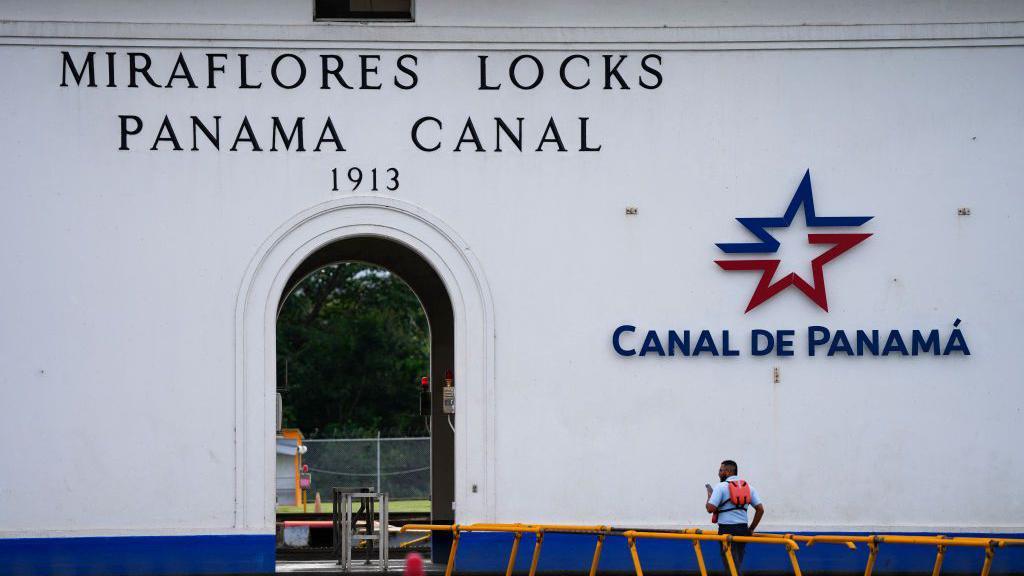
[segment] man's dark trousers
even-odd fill
[[[747,524],[719,524],[718,531],[720,535],[749,536],[750,532]],[[745,543],[731,542],[732,555],[738,575],[740,572],[740,567],[743,561],[745,550]],[[725,555],[725,543],[721,542],[721,551],[723,566],[728,575],[728,564]]]

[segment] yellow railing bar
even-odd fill
[[[512,547],[510,554],[506,572],[506,576],[512,576],[514,566],[521,538],[522,538],[522,532],[515,532]]]
[[[425,541],[431,538],[431,534],[428,534],[423,536],[410,540],[399,545],[399,548],[405,548],[412,545]]]
[[[598,534],[589,574],[589,576],[596,576],[604,541],[606,535],[602,534]]]
[[[784,538],[763,538],[755,536],[738,536],[704,533],[668,532],[651,532],[632,530],[628,530],[622,533],[627,538],[631,536],[635,538],[654,539],[708,540],[709,541],[732,541],[740,543],[765,543],[785,545],[794,549],[800,549],[795,540]]]
[[[859,543],[866,544],[870,552],[863,576],[872,576],[877,559],[880,544],[929,545],[936,546],[936,558],[931,576],[939,576],[948,546],[985,548],[985,559],[980,576],[989,576],[996,548],[1010,546],[1024,546],[1024,539],[972,537],[881,535],[807,535],[760,533],[750,536],[723,535],[694,528],[658,532],[612,528],[602,525],[478,523],[466,525],[407,524],[400,531],[447,531],[453,533],[453,541],[445,576],[452,576],[461,532],[508,532],[515,536],[505,576],[511,576],[523,533],[534,533],[536,538],[529,576],[535,576],[538,564],[545,532],[589,534],[598,536],[588,576],[596,576],[605,538],[609,535],[620,535],[626,538],[637,576],[643,576],[642,567],[635,540],[642,538],[687,540],[692,541],[701,576],[707,576],[707,570],[700,545],[702,541],[718,541],[730,553],[726,555],[727,567],[731,576],[736,576],[737,572],[731,554],[732,543],[761,543],[785,545],[795,576],[802,576],[797,556],[798,541],[809,546],[818,543],[842,544],[852,549]],[[428,535],[402,545],[403,547],[427,539]]]
[[[535,576],[544,536],[544,532],[541,528],[536,533],[536,537],[534,551],[529,572],[529,576]]]
[[[796,541],[811,544],[819,542],[826,543],[867,543],[875,540],[888,543],[936,545],[943,544],[948,544],[966,546],[984,546],[991,542],[997,543],[998,548],[1004,545],[1024,545],[1024,540],[1020,539],[973,537],[952,537],[940,535],[934,536],[874,535],[807,535],[764,533],[756,533],[754,537],[773,538],[787,537]]]
[[[732,543],[731,539],[727,539],[723,542],[724,548],[724,556],[726,560],[727,567],[731,576],[738,576],[737,571],[733,557],[731,549]]]
[[[985,550],[985,558],[982,569],[981,576],[989,576],[989,574],[994,556],[994,546],[990,543]]]
[[[636,576],[643,576],[642,568],[636,546],[635,537],[627,536],[627,542],[634,566]]]
[[[460,525],[460,530],[470,532],[487,532],[536,533],[543,529],[536,526],[521,524],[511,525],[489,524],[470,524],[468,525]]]
[[[500,523],[475,523],[477,524],[463,525],[463,529],[471,529],[479,531],[506,531],[527,529],[524,531],[529,531],[544,530],[548,532],[583,533],[589,533],[594,534],[603,532],[607,533],[611,531],[610,527],[602,525],[574,525],[552,524],[544,524]]]
[[[788,534],[785,536],[812,546],[815,542],[843,544],[855,549],[855,543],[866,543],[869,548],[869,556],[864,575],[871,576],[877,559],[879,544],[930,545],[936,546],[936,557],[931,576],[939,576],[948,546],[985,547],[985,562],[982,568],[982,576],[988,576],[996,548],[1024,545],[1024,540],[1007,538],[961,537],[948,537],[943,535],[929,536],[879,535],[866,536],[814,535],[805,536]],[[780,535],[761,533],[759,537],[771,539],[780,537]]]
[[[816,535],[783,534],[769,533],[756,533],[753,537],[770,538],[785,538],[793,540],[797,542],[804,543],[810,546],[819,543],[842,544],[853,550],[856,549],[855,542],[866,543],[873,537],[867,536],[850,536]]]
[[[454,532],[457,525],[443,525],[421,524],[406,524],[400,528],[400,532],[414,531],[415,532],[443,531]]]
[[[693,540],[693,545],[695,554],[698,564],[701,576],[707,576],[707,572],[706,567],[704,560],[700,540]]]
[[[445,576],[452,576],[455,565],[456,554],[460,539],[460,533],[458,525],[453,525],[452,527],[453,541],[446,568]]]
[[[796,576],[801,576],[799,564],[794,552],[800,548],[794,540],[785,538],[767,538],[748,536],[739,536],[699,533],[695,531],[667,532],[650,532],[627,530],[623,534],[627,539],[634,562],[635,571],[637,576],[642,576],[642,568],[635,543],[636,538],[684,540],[692,540],[695,544],[695,550],[699,550],[699,541],[716,541],[721,543],[725,549],[725,556],[728,569],[731,576],[737,576],[737,571],[731,553],[732,543],[757,543],[785,545]],[[702,574],[706,574],[702,554],[698,551],[698,562],[702,570]]]
[[[797,576],[802,576],[802,574],[796,554],[796,548],[787,546],[786,549],[790,560],[794,575]]]
[[[945,545],[939,544],[937,547],[937,552],[935,562],[933,567],[932,576],[939,576],[943,562],[946,549]],[[937,538],[943,538],[940,534]]]
[[[877,559],[878,551],[878,542],[873,539],[867,542],[867,545],[869,549],[869,557],[865,569],[864,576],[871,576]]]

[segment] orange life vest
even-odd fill
[[[746,511],[746,507],[751,503],[751,493],[749,485],[743,480],[728,481],[729,497],[729,502],[734,506],[725,510],[720,510],[712,514],[712,523],[717,523],[719,513],[734,510],[741,510]]]

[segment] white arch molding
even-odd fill
[[[454,356],[457,396],[455,447],[455,479],[456,517],[459,523],[493,520],[495,507],[494,458],[494,327],[491,295],[482,270],[466,243],[446,224],[413,204],[390,198],[361,196],[329,201],[300,213],[278,228],[260,247],[250,263],[241,286],[236,308],[235,420],[235,486],[234,529],[246,532],[273,532],[275,519],[274,500],[276,349],[276,308],[286,283],[295,269],[309,256],[326,245],[345,238],[374,236],[396,241],[414,250],[438,273],[451,299],[454,317]],[[479,489],[474,493],[469,487],[475,484]]]

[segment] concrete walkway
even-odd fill
[[[285,560],[276,562],[276,573],[298,576],[321,574],[344,574],[336,560]],[[383,574],[376,563],[367,565],[361,560],[354,562],[350,574],[368,575],[373,574]],[[402,574],[404,567],[404,559],[393,559],[389,561],[388,570],[384,574],[393,575]],[[443,574],[446,566],[426,561],[424,565],[426,574],[431,575]]]

